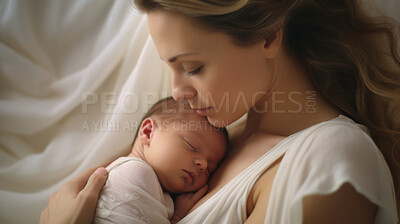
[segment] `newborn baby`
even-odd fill
[[[216,128],[209,124],[206,118],[197,114],[192,110],[187,102],[178,102],[171,98],[166,98],[156,103],[145,116],[138,131],[130,154],[119,158],[108,166],[109,177],[100,195],[93,223],[153,223],[157,224],[168,223],[175,223],[185,216],[190,209],[201,197],[207,190],[207,182],[210,175],[215,169],[224,156],[228,141],[226,129]],[[193,194],[198,197],[188,197],[186,193]],[[176,196],[174,205],[171,195]]]

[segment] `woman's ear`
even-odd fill
[[[155,130],[157,126],[157,125],[154,119],[152,118],[146,118],[142,123],[140,127],[139,134],[139,139],[143,145],[149,145],[151,141]]]
[[[272,36],[264,40],[264,53],[265,57],[269,59],[273,59],[277,54],[282,44],[283,33],[282,28],[279,28]]]

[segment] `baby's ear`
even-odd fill
[[[152,118],[146,118],[142,123],[140,127],[139,134],[139,139],[143,145],[149,145],[152,139],[154,132],[156,128],[156,123],[154,119]]]

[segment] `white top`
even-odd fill
[[[305,196],[315,194],[328,194],[338,190],[343,183],[350,183],[356,190],[378,206],[375,222],[381,224],[397,223],[397,216],[394,192],[391,174],[383,157],[363,126],[355,124],[352,120],[344,116],[340,116],[334,119],[315,125],[286,138],[233,179],[203,204],[186,216],[178,223],[242,223],[247,219],[246,206],[248,195],[259,176],[277,159],[284,155],[274,180],[264,223],[273,224],[293,224],[302,222],[302,200]]]
[[[131,157],[122,157],[111,163],[107,168],[109,175],[107,181],[100,194],[95,216],[94,223],[116,223],[120,224],[127,223],[152,223],[157,224],[170,223],[168,219],[172,216],[174,207],[172,199],[168,193],[164,193],[155,172],[149,164],[139,158]]]

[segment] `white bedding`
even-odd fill
[[[0,0],[0,223],[38,223],[40,212],[46,205],[50,194],[58,190],[60,185],[84,170],[127,153],[140,119],[152,103],[170,94],[170,83],[168,67],[159,59],[148,33],[145,17],[132,8],[129,0]],[[400,4],[398,0],[378,1],[390,13],[400,20],[399,15]]]
[[[46,205],[50,194],[58,190],[61,184],[88,168],[125,154],[133,140],[137,124],[149,106],[159,98],[169,94],[170,84],[168,69],[159,58],[148,34],[145,16],[140,14],[133,8],[128,0],[39,0],[32,1],[0,0],[0,223],[38,223],[40,212]]]

